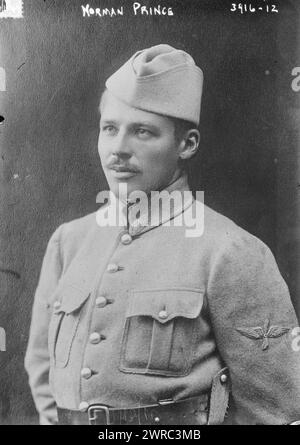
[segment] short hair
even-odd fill
[[[198,127],[195,123],[181,119],[178,118],[168,117],[173,121],[174,125],[175,137],[176,143],[179,143],[184,137],[186,133],[190,130],[195,129],[199,131]]]

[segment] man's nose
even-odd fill
[[[127,134],[125,133],[127,132],[119,131],[117,136],[114,138],[114,142],[112,148],[112,153],[120,157],[127,158],[131,157],[132,153],[132,152],[129,139]]]

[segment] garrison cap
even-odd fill
[[[115,97],[131,106],[142,110],[185,120],[192,122],[198,125],[200,118],[200,111],[203,81],[203,73],[201,69],[197,67],[192,57],[184,51],[176,49],[169,45],[165,44],[161,44],[138,52],[133,55],[126,63],[107,79],[106,83],[106,87]]]

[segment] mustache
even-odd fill
[[[127,172],[140,173],[141,171],[138,167],[132,164],[130,164],[122,162],[111,161],[105,166],[108,168],[119,172],[123,172],[121,171]]]

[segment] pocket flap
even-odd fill
[[[61,289],[58,294],[59,296],[58,300],[61,304],[59,308],[54,312],[58,313],[63,312],[69,314],[79,309],[84,303],[88,298],[90,294],[89,291],[81,289],[77,287],[70,285],[64,285]]]
[[[137,316],[150,316],[160,322],[165,323],[176,317],[195,318],[199,316],[203,303],[204,291],[200,289],[188,288],[169,288],[167,289],[133,290],[131,296],[129,305],[126,316],[128,317]]]

